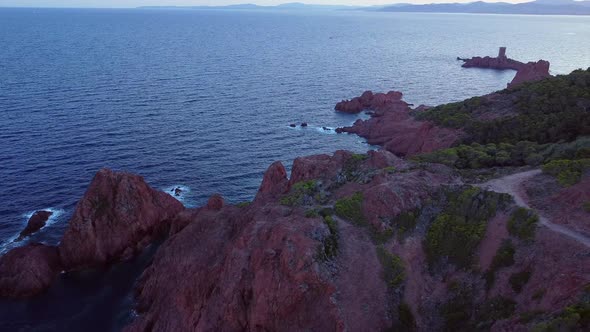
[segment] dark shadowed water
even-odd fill
[[[7,250],[34,210],[51,208],[56,212],[49,225],[31,239],[56,245],[78,200],[98,168],[107,167],[142,174],[151,185],[165,190],[181,185],[189,190],[183,200],[188,207],[202,204],[211,194],[219,192],[232,203],[252,199],[267,166],[277,159],[289,165],[296,156],[332,152],[338,149],[365,151],[370,147],[356,136],[331,134],[320,129],[351,124],[357,117],[333,112],[334,103],[369,89],[376,91],[401,90],[411,104],[436,104],[488,93],[505,87],[515,73],[461,68],[456,56],[495,55],[499,46],[507,46],[509,56],[526,62],[543,58],[552,62],[552,73],[566,73],[577,68],[590,66],[590,18],[445,14],[410,14],[339,12],[328,13],[221,11],[0,9],[0,250]],[[43,298],[29,304],[0,302],[0,328],[77,329],[83,326],[95,330],[117,329],[129,314],[129,291],[143,260],[116,268],[107,273],[65,277]],[[50,300],[64,297],[64,309],[48,309]],[[289,123],[309,122],[308,129],[291,129]],[[115,291],[95,286],[116,280]]]

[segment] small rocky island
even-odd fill
[[[500,47],[499,52],[497,57],[491,57],[487,56],[483,57],[475,57],[468,59],[458,57],[457,59],[465,63],[461,67],[468,68],[486,68],[500,70],[515,70],[517,73],[513,80],[508,85],[509,88],[528,81],[537,81],[551,76],[549,72],[550,65],[549,61],[541,60],[534,62],[525,63],[506,57],[506,47]]]

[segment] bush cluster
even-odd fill
[[[357,225],[361,226],[365,226],[367,223],[362,211],[363,194],[361,192],[357,192],[352,196],[348,198],[344,198],[339,200],[335,203],[334,210],[337,216],[343,218],[352,222]]]
[[[399,256],[392,254],[386,249],[382,245],[376,246],[377,254],[378,258],[383,268],[383,277],[387,284],[389,288],[395,289],[399,287],[403,282],[405,278],[405,274],[403,261]]]
[[[550,175],[556,177],[559,183],[564,186],[570,186],[578,183],[581,179],[584,173],[590,171],[590,158],[586,159],[574,160],[555,160],[550,162],[543,166],[543,172]]]
[[[456,128],[463,128],[468,135],[465,142],[469,143],[476,142],[481,144],[496,143],[509,143],[514,144],[520,141],[532,141],[540,144],[557,142],[562,140],[571,141],[580,136],[590,135],[590,114],[587,110],[590,104],[590,68],[586,70],[577,70],[568,75],[559,76],[536,82],[522,84],[515,88],[500,91],[506,96],[497,102],[479,98],[468,99],[462,102],[443,105],[416,114],[417,119],[433,121],[441,126]],[[511,104],[507,107],[516,110],[516,115],[502,117],[491,120],[477,120],[477,114],[494,114],[499,110],[507,108],[505,104],[508,99]]]
[[[339,234],[337,222],[333,218],[330,214],[323,217],[324,221],[328,228],[330,233],[328,237],[323,240],[323,250],[320,250],[320,259],[324,261],[330,260],[334,258],[338,255],[339,249]]]
[[[550,161],[558,159],[575,159],[586,158],[590,149],[590,137],[584,137],[572,142],[566,143],[539,144],[527,141],[521,141],[514,144],[503,143],[497,144],[491,143],[484,145],[477,143],[473,143],[469,145],[461,145],[452,148],[440,150],[430,153],[417,156],[416,160],[424,162],[439,163],[460,169],[476,169],[493,167],[516,166],[537,166]]]
[[[280,199],[280,204],[287,206],[298,206],[303,205],[319,191],[318,182],[314,180],[307,181],[302,181],[294,184],[289,193]]]
[[[486,288],[490,289],[493,284],[495,280],[495,273],[500,269],[506,267],[513,266],[514,262],[515,247],[510,239],[505,239],[501,244],[496,253],[488,270],[485,272],[484,277],[486,281]]]
[[[534,212],[528,209],[522,207],[515,210],[512,214],[508,222],[507,227],[510,234],[519,238],[523,240],[530,240],[534,239],[536,229],[539,218]]]
[[[435,264],[445,257],[451,263],[461,268],[466,268],[472,266],[473,254],[485,234],[488,220],[496,214],[497,209],[510,200],[510,196],[487,191],[474,187],[460,191],[447,193],[447,203],[445,208],[438,216],[430,226],[426,235],[424,245],[429,263]]]

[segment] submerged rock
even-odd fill
[[[21,232],[17,241],[20,241],[26,237],[31,235],[35,233],[45,226],[47,221],[54,213],[50,211],[36,211],[31,217],[28,221],[26,228]]]

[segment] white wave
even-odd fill
[[[336,128],[332,127],[314,127],[316,130],[317,131],[324,134],[337,134],[336,132]]]
[[[174,185],[172,186],[166,187],[162,189],[163,191],[173,197],[177,200],[184,204],[187,196],[191,191],[190,187],[182,185]],[[176,191],[178,188],[180,191],[177,195]]]
[[[21,241],[16,242],[20,235],[20,232],[25,229],[27,225],[29,220],[35,212],[40,211],[48,211],[53,213],[48,219],[43,227],[38,231],[36,233],[40,232],[44,229],[54,224],[59,221],[60,217],[65,213],[64,209],[49,207],[50,208],[41,209],[28,212],[23,214],[22,225],[21,230],[17,233],[12,236],[4,241],[0,246],[0,254],[3,254],[9,250],[18,247],[27,243],[27,237]]]

